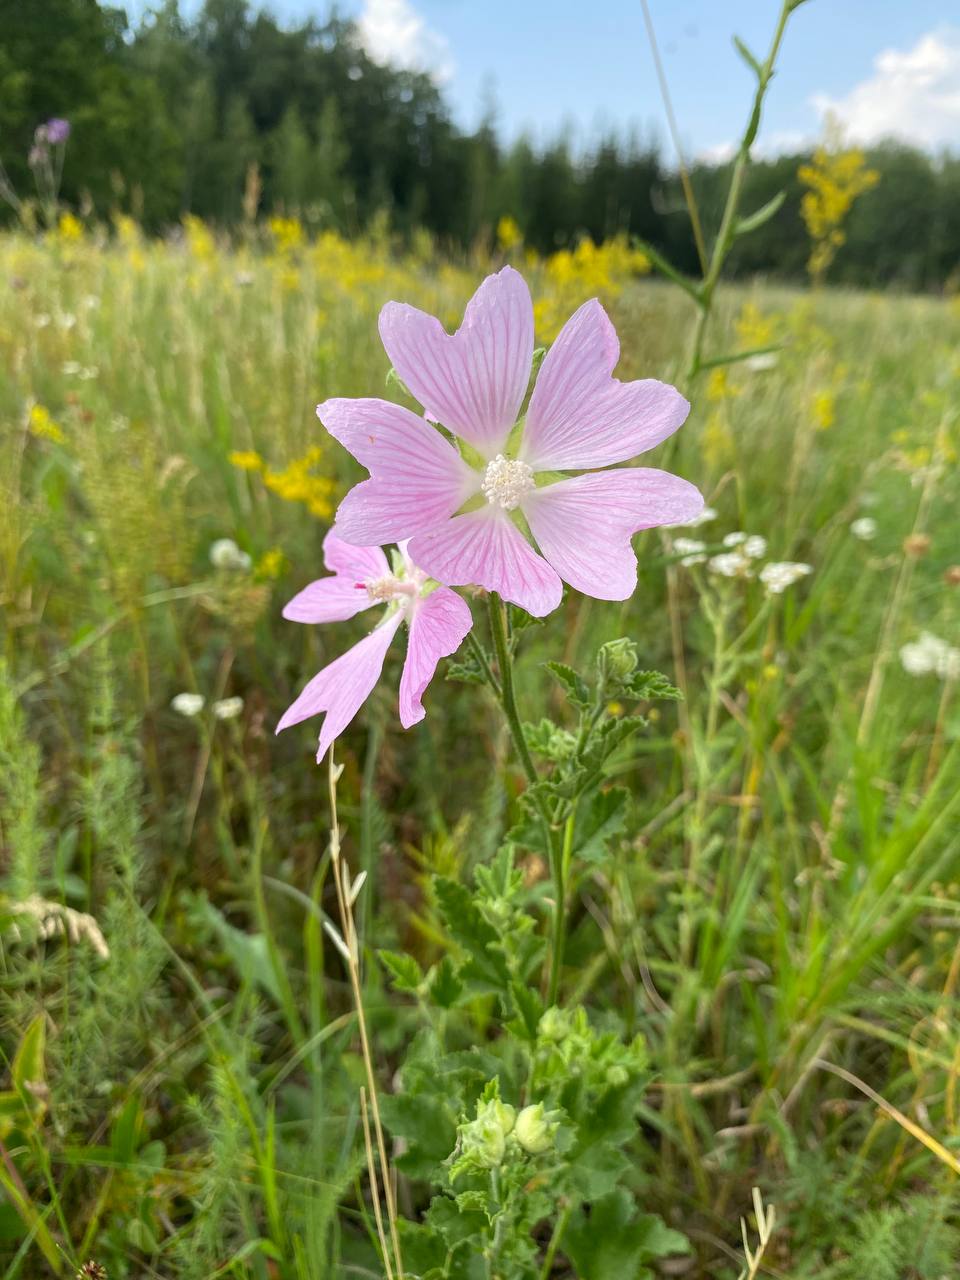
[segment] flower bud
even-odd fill
[[[514,1134],[521,1147],[530,1154],[543,1154],[553,1146],[553,1140],[560,1123],[554,1117],[556,1113],[545,1111],[542,1102],[526,1106],[517,1116]]]
[[[570,1022],[568,1016],[561,1010],[554,1006],[547,1009],[539,1020],[538,1029],[539,1035],[544,1039],[555,1043],[559,1043],[566,1039],[570,1032]]]
[[[625,637],[604,644],[600,649],[597,657],[598,669],[601,685],[610,682],[619,682],[626,679],[636,670],[638,663],[638,652],[635,642]]]
[[[460,1127],[461,1156],[477,1167],[492,1169],[500,1165],[505,1153],[507,1136],[514,1130],[516,1119],[516,1110],[511,1106],[495,1098],[477,1104],[477,1118]]]
[[[931,538],[927,534],[918,533],[909,535],[904,541],[903,546],[904,553],[909,557],[917,559],[923,557],[930,548],[931,544]]]

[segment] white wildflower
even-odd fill
[[[747,537],[743,545],[743,550],[746,555],[752,559],[760,559],[766,554],[767,546],[767,542],[765,538],[759,535],[752,535]]]
[[[706,562],[706,544],[701,541],[684,537],[679,537],[673,540],[673,551],[681,557],[680,563],[685,566],[689,566]]]
[[[35,316],[34,321],[35,327],[40,329],[48,327],[51,322],[51,318],[49,314],[45,313],[41,313]]]
[[[932,674],[943,680],[960,680],[960,650],[927,631],[921,633],[918,640],[905,644],[900,650],[900,658],[902,666],[907,673],[914,676],[922,676]]]
[[[232,538],[222,538],[215,541],[211,546],[209,555],[212,565],[218,569],[244,571],[249,570],[252,564],[252,560],[249,554],[243,551]]]
[[[798,562],[770,562],[764,566],[760,572],[759,577],[769,594],[780,594],[787,588],[803,577],[813,572],[812,565]]]
[[[736,548],[730,551],[713,556],[708,562],[708,567],[712,572],[728,578],[741,578],[753,576],[753,565],[750,559],[741,548]]]
[[[197,693],[189,692],[181,692],[174,697],[171,702],[171,708],[180,715],[189,718],[193,718],[201,712],[205,704],[205,700],[203,696]]]
[[[854,520],[850,526],[850,532],[858,539],[862,541],[870,541],[874,539],[878,530],[877,522],[873,517],[865,516]]]
[[[241,714],[244,704],[243,698],[239,696],[234,696],[214,702],[212,708],[215,718],[222,721],[233,719]]]
[[[775,352],[765,352],[749,357],[743,361],[744,368],[751,372],[762,372],[770,370],[776,367],[779,361],[779,353]]]
[[[76,361],[70,360],[63,363],[61,367],[62,373],[67,376],[75,376],[79,374],[82,367],[80,363]]]
[[[726,535],[723,539],[723,546],[730,548],[738,547],[747,541],[748,535],[742,531],[735,531]]]

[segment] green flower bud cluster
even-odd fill
[[[547,1111],[541,1102],[529,1105],[517,1112],[516,1108],[500,1099],[498,1085],[495,1081],[488,1085],[484,1095],[477,1103],[475,1117],[460,1124],[458,1128],[458,1140],[450,1175],[452,1181],[468,1171],[486,1171],[496,1169],[523,1153],[541,1156],[553,1148],[555,1136],[560,1126],[562,1115],[559,1111]]]
[[[626,1044],[614,1033],[597,1031],[590,1025],[584,1008],[568,1011],[552,1007],[544,1012],[539,1021],[533,1085],[536,1092],[549,1094],[551,1090],[563,1089],[576,1080],[592,1094],[599,1095],[611,1088],[622,1088],[640,1077],[646,1068],[647,1058],[644,1042],[640,1037]]]

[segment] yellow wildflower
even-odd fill
[[[743,348],[750,349],[772,345],[775,338],[775,324],[772,318],[762,313],[755,303],[747,302],[743,306],[735,324],[736,331]]]
[[[508,253],[521,246],[523,242],[523,234],[515,219],[509,215],[505,215],[500,218],[497,227],[497,242],[499,247],[504,253]]]
[[[216,255],[216,245],[213,235],[202,219],[192,214],[188,214],[183,217],[183,222],[189,251],[192,257],[202,262],[208,262],[214,259]]]
[[[879,181],[879,173],[867,167],[864,153],[858,149],[844,149],[842,130],[837,120],[828,120],[825,140],[815,151],[812,162],[799,168],[797,176],[809,189],[801,200],[801,213],[812,242],[808,270],[815,284],[820,284],[846,237],[842,228],[855,200]]]
[[[274,580],[280,577],[287,566],[287,559],[282,549],[276,547],[270,549],[261,556],[254,567],[254,576],[259,580]]]
[[[34,404],[29,411],[28,420],[28,429],[33,436],[60,444],[65,443],[66,437],[58,423],[54,420],[46,407],[40,404]]]
[[[827,430],[834,425],[836,418],[836,401],[834,393],[829,390],[822,390],[815,393],[812,400],[811,407],[816,429],[821,430]]]
[[[242,470],[262,472],[265,467],[264,461],[257,451],[249,450],[245,451],[232,451],[228,456],[228,461],[234,466]]]
[[[302,225],[298,218],[294,217],[289,218],[276,216],[270,219],[269,228],[274,241],[275,251],[281,256],[289,256],[301,248],[304,240],[304,233]]]
[[[60,215],[57,229],[59,239],[65,243],[78,243],[84,239],[84,225],[73,213],[65,212]]]

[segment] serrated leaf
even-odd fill
[[[782,190],[752,214],[737,219],[734,228],[734,236],[740,236],[748,234],[760,228],[773,218],[782,206],[786,198],[786,192]]]
[[[444,676],[447,680],[482,685],[486,683],[486,677],[475,660],[468,660],[464,662],[448,662]]]
[[[514,1004],[518,1011],[522,1028],[530,1042],[536,1041],[538,1025],[544,1011],[544,1006],[539,994],[536,989],[519,982],[514,982],[511,987],[511,993]]]
[[[392,1135],[405,1140],[408,1149],[396,1160],[397,1166],[413,1177],[431,1178],[435,1173],[436,1165],[446,1159],[453,1150],[456,1142],[456,1123],[450,1111],[439,1098],[428,1093],[412,1094],[384,1094],[379,1095],[379,1102],[384,1122]]]
[[[440,1008],[449,1009],[455,1005],[463,993],[463,984],[456,972],[454,965],[449,956],[444,956],[442,960],[432,968],[428,977],[428,990],[432,1002]]]
[[[586,803],[581,802],[576,815],[573,847],[575,856],[586,862],[601,863],[607,859],[609,851],[609,841],[622,832],[625,822],[628,793],[625,788],[615,787],[593,793]]]
[[[470,957],[470,963],[461,970],[461,976],[469,978],[495,992],[504,993],[509,983],[509,975],[504,957],[497,949],[499,940],[495,931],[483,917],[469,892],[463,885],[443,877],[435,877],[433,884],[439,908],[452,938]]]
[[[571,1260],[581,1280],[621,1280],[625,1277],[640,1280],[652,1274],[645,1264],[661,1257],[688,1252],[690,1247],[685,1237],[669,1228],[655,1215],[638,1215],[632,1197],[622,1188],[590,1204],[589,1209],[581,1208],[572,1216],[562,1237],[561,1247]]]
[[[638,701],[682,700],[683,693],[674,686],[667,676],[658,671],[650,670],[633,672],[622,684],[622,689],[625,694]]]
[[[544,664],[549,673],[562,685],[569,702],[574,706],[581,709],[586,708],[590,702],[590,694],[589,689],[585,681],[575,669],[564,663],[553,661],[549,661]]]
[[[762,67],[759,61],[740,37],[734,34],[733,39],[733,44],[743,60],[757,76],[759,79],[762,75]]]
[[[393,979],[392,984],[396,990],[416,995],[424,980],[424,974],[419,964],[412,956],[387,950],[382,948],[377,953],[380,960],[389,971]]]
[[[557,725],[548,718],[544,717],[536,724],[524,724],[524,734],[530,751],[552,762],[558,763],[572,758],[576,745],[576,739],[573,734]]]

